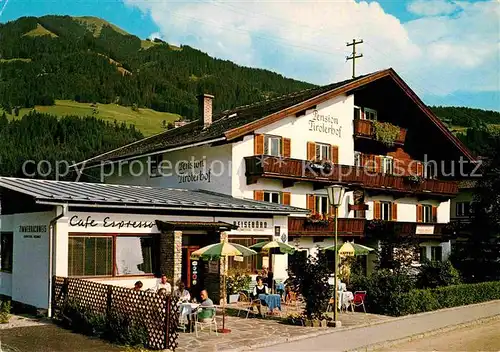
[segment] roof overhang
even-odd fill
[[[181,230],[204,230],[227,231],[234,230],[238,228],[238,227],[232,224],[220,221],[214,222],[208,222],[186,221],[166,221],[156,220],[156,224],[158,229],[162,232],[167,232]]]

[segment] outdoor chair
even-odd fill
[[[246,310],[247,313],[246,316],[247,319],[250,313],[251,313],[255,315],[256,314],[254,311],[254,307],[256,307],[260,310],[260,314],[263,318],[264,317],[263,308],[261,300],[257,298],[253,299],[251,297],[247,303]],[[238,311],[238,316],[241,311],[242,310]]]
[[[357,291],[354,293],[354,297],[352,302],[351,303],[351,308],[354,313],[355,306],[356,307],[362,306],[363,307],[363,311],[366,313],[365,305],[364,303],[366,296],[366,291]]]
[[[194,321],[196,337],[198,337],[198,327],[201,332],[205,327],[209,327],[209,334],[211,334],[212,328],[212,324],[213,326],[217,337],[218,336],[216,316],[216,306],[200,306],[198,311],[193,314],[195,319]],[[208,317],[200,318],[200,313],[204,314]]]

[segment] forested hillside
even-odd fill
[[[214,109],[221,110],[306,88],[312,85],[287,78],[266,70],[241,67],[231,62],[212,58],[200,51],[187,46],[175,47],[161,41],[144,41],[98,18],[86,17],[75,18],[67,16],[45,16],[40,18],[26,17],[0,25],[0,106],[9,112],[18,107],[31,107],[35,105],[50,105],[57,99],[89,103],[115,103],[127,106],[147,107],[159,111],[176,113],[188,118],[194,117],[197,111],[196,95],[202,91],[215,94]]]
[[[464,107],[455,107],[433,106],[431,108],[436,115],[442,120],[451,126],[474,127],[479,127],[491,124],[500,124],[500,112],[496,111],[486,110]]]
[[[24,177],[33,176],[39,178],[55,178],[57,169],[63,179],[67,177],[74,179],[75,175],[65,175],[68,166],[75,162],[81,161],[100,153],[108,151],[144,137],[141,133],[135,130],[134,126],[105,122],[96,118],[71,116],[60,118],[54,116],[38,113],[29,113],[20,119],[8,120],[5,114],[0,115],[0,176],[13,176]],[[84,175],[83,179],[88,179],[88,175]],[[24,169],[22,165],[28,161]]]

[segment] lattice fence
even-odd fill
[[[176,350],[178,334],[177,330],[179,317],[178,306],[175,298],[168,296],[160,296],[154,292],[136,291],[122,287],[102,284],[86,280],[72,278],[54,277],[53,283],[52,304],[55,319],[61,319],[64,306],[69,302],[76,303],[80,308],[104,315],[109,319],[115,316],[125,316],[133,323],[146,328],[149,338],[147,347],[151,349],[167,349]]]

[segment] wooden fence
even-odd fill
[[[169,296],[162,297],[154,292],[140,291],[135,291],[128,288],[103,284],[82,279],[59,277],[54,277],[53,281],[52,304],[54,319],[62,319],[63,307],[69,302],[76,303],[81,309],[90,310],[94,313],[109,317],[114,314],[125,316],[134,323],[146,327],[149,336],[147,348],[159,350],[164,349],[176,350],[178,334],[177,330],[179,314],[176,299]]]

